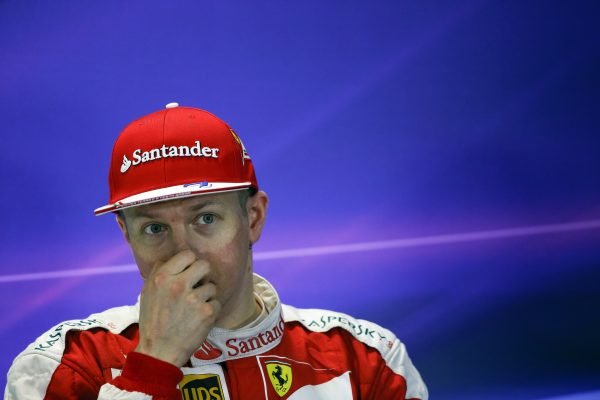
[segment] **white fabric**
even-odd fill
[[[27,373],[25,374],[15,368],[10,369],[7,376],[7,383],[3,398],[6,400],[40,399],[40,393],[45,393],[47,389],[51,376],[59,365],[59,361],[51,357],[42,357],[35,355],[25,355],[21,361],[22,365],[27,365]]]
[[[347,372],[342,375],[322,384],[316,385],[307,385],[302,387],[288,397],[288,400],[328,400],[332,399],[339,400],[353,400],[352,389],[349,376],[350,372]]]
[[[106,382],[101,388],[99,393],[98,400],[152,400],[152,396],[139,392],[135,392],[125,391],[118,388]]]

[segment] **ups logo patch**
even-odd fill
[[[223,391],[219,376],[215,374],[191,374],[185,376],[179,384],[179,387],[182,393],[183,400],[223,400]]]

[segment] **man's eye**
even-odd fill
[[[144,229],[144,233],[150,235],[155,235],[163,231],[164,229],[164,227],[162,225],[158,224],[148,224]]]
[[[215,217],[216,218],[214,214],[203,214],[198,218],[198,222],[201,224],[211,224],[215,221]]]

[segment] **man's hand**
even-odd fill
[[[216,288],[213,283],[202,281],[208,273],[210,267],[206,261],[199,260],[191,250],[185,250],[177,254],[165,263],[154,268],[146,280],[141,294],[139,327],[140,339],[136,351],[182,367],[202,344],[213,326],[222,306],[215,298]]]

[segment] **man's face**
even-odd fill
[[[119,217],[118,222],[131,248],[142,277],[146,279],[155,268],[159,268],[176,254],[184,250],[192,250],[199,259],[207,261],[210,266],[210,273],[201,282],[213,282],[217,288],[217,299],[221,301],[224,311],[235,309],[252,288],[252,258],[250,245],[259,239],[266,213],[267,199],[265,192],[259,192],[242,205],[239,200],[241,195],[238,191],[218,194],[204,195],[134,207],[123,211],[124,220]]]

